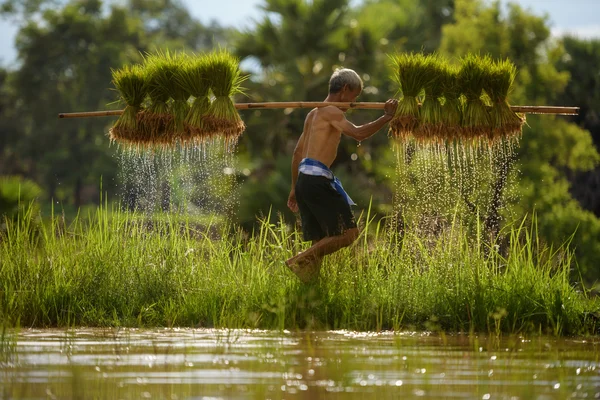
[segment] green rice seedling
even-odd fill
[[[477,55],[469,54],[462,58],[462,66],[458,75],[461,91],[464,95],[466,100],[462,122],[463,131],[462,133],[463,139],[470,139],[475,140],[486,134],[491,128],[491,124],[489,114],[485,103],[482,98],[483,93],[483,89],[486,85],[486,80],[489,79],[489,72],[493,63],[489,57],[481,57]]]
[[[391,57],[393,65],[394,71],[392,78],[398,82],[402,96],[399,101],[395,117],[390,123],[390,134],[397,138],[408,138],[418,126],[420,116],[418,97],[426,83],[431,79],[431,72],[428,68],[428,57],[420,53],[403,53]]]
[[[189,105],[187,101],[190,96],[189,90],[180,84],[178,84],[177,77],[182,69],[181,67],[188,56],[183,53],[172,53],[167,50],[166,52],[157,52],[155,56],[146,58],[146,61],[153,70],[153,79],[162,92],[173,99],[168,110],[173,119],[165,126],[166,141],[173,144],[181,140],[186,136],[185,131],[185,120],[189,111]]]
[[[208,63],[205,57],[197,55],[189,58],[181,66],[179,71],[175,76],[175,80],[178,85],[189,90],[190,94],[195,98],[185,119],[187,127],[186,132],[190,136],[185,140],[200,142],[204,141],[205,137],[205,131],[203,125],[203,120],[210,107],[209,90],[210,92],[210,82],[207,69]]]
[[[525,116],[521,116],[512,111],[508,102],[508,96],[513,86],[517,71],[515,66],[510,60],[502,60],[494,62],[490,74],[491,78],[486,91],[491,101],[490,117],[492,125],[492,138],[495,139],[517,135],[521,134]]]
[[[233,56],[226,50],[221,49],[210,53],[206,57],[206,67],[207,75],[210,80],[210,87],[215,97],[206,114],[203,121],[203,125],[207,135],[211,136],[220,134],[224,135],[228,143],[235,143],[245,129],[245,125],[236,109],[232,99],[232,96],[243,91],[241,84],[246,78],[242,76],[239,67],[239,60]]]
[[[440,75],[440,84],[444,100],[441,118],[444,132],[444,137],[450,140],[460,138],[462,129],[461,125],[463,109],[463,105],[461,99],[461,95],[460,84],[458,78],[458,68],[449,64],[447,64],[442,67]]]
[[[190,97],[190,90],[184,78],[184,67],[189,60],[189,56],[184,53],[179,53],[171,54],[167,51],[165,56],[174,67],[173,78],[169,87],[169,93],[173,101],[171,105],[171,112],[173,116],[174,130],[177,135],[179,140],[185,140],[189,136],[189,131],[186,127],[185,122],[190,110],[190,106],[188,100]]]
[[[427,71],[426,75],[429,79],[424,84],[425,96],[420,111],[421,123],[415,132],[415,137],[428,141],[441,139],[442,127],[442,105],[439,101],[443,94],[443,89],[441,85],[442,73],[445,66],[445,62],[438,55],[434,55],[427,58],[427,63],[425,67]]]
[[[143,139],[143,144],[160,144],[162,145],[170,143],[171,135],[167,130],[172,127],[173,116],[169,112],[169,94],[168,87],[173,77],[173,69],[161,56],[159,52],[154,54],[146,54],[144,61],[144,66],[147,75],[148,95],[150,102],[145,112],[141,114],[140,118],[144,121],[146,128]]]
[[[146,76],[141,66],[137,65],[130,65],[116,70],[112,70],[112,82],[120,96],[120,100],[124,102],[126,106],[123,112],[109,132],[109,136],[111,140],[125,142],[136,142],[136,139],[139,134],[140,126],[138,122],[138,113],[141,109],[142,105],[147,93]]]

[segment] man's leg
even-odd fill
[[[305,258],[299,262],[291,261],[296,259],[296,258],[303,253],[299,253],[298,255],[291,258],[286,261],[286,264],[291,271],[295,273],[298,278],[304,283],[308,283],[315,280],[319,275],[323,259],[323,257],[313,257]],[[319,241],[312,241],[313,246]]]
[[[352,211],[346,200],[331,186],[331,182],[327,178],[315,176],[305,176],[301,173],[298,178],[296,194],[302,216],[303,228],[306,237],[321,238],[308,249],[286,261],[287,266],[304,282],[308,282],[318,277],[323,257],[351,244],[358,236],[358,232]]]
[[[313,244],[309,249],[287,260],[286,263],[289,266],[296,264],[300,266],[307,267],[314,265],[321,262],[323,257],[351,244],[358,238],[358,228],[351,228],[346,230],[343,234],[324,238]]]

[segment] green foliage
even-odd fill
[[[190,108],[187,102],[190,94],[188,89],[178,84],[176,76],[188,57],[183,53],[172,53],[168,51],[159,51],[145,56],[144,61],[144,68],[146,69],[151,90],[159,93],[158,97],[159,101],[156,107],[160,108],[163,112],[162,100],[169,98],[173,99],[168,109],[169,117],[165,116],[164,129],[163,135],[172,140],[172,136],[181,137],[185,134],[185,127],[184,123]],[[150,111],[158,115],[158,112]]]
[[[586,171],[598,164],[598,153],[594,146],[589,133],[560,118],[530,116],[522,136],[517,167],[521,172],[521,178],[516,189],[521,199],[513,206],[517,215],[525,215],[536,210],[542,238],[550,243],[559,244],[571,237],[577,227],[573,241],[580,267],[588,284],[600,277],[594,267],[600,261],[596,248],[598,241],[594,237],[600,219],[581,209],[570,193],[568,178],[577,171]],[[489,7],[483,1],[456,0],[455,22],[444,26],[441,44],[441,52],[449,56],[461,56],[470,52],[485,52],[496,58],[508,58],[516,65],[518,72],[511,97],[514,104],[559,104],[562,93],[570,79],[569,72],[557,68],[564,65],[565,56],[563,44],[550,40],[550,31],[546,19],[531,14],[514,4],[510,5],[508,14],[503,17],[498,3]],[[581,90],[581,96],[586,96],[587,90]],[[580,66],[590,61],[581,59]],[[570,81],[579,80],[574,75]],[[576,99],[571,104],[576,105]]]
[[[574,234],[572,241],[580,268],[580,271],[589,283],[598,278],[596,268],[600,243],[597,235],[600,230],[600,220],[591,213],[582,209],[569,192],[569,182],[562,170],[583,171],[592,168],[600,162],[600,156],[592,143],[589,133],[573,124],[560,119],[534,117],[530,119],[527,140],[523,140],[520,151],[521,157],[522,178],[520,188],[522,213],[533,207],[538,215],[538,224],[543,237],[550,243],[560,243]],[[552,142],[552,147],[546,144]]]
[[[29,17],[43,11],[45,9],[55,6],[60,2],[57,0],[0,0],[0,14],[7,16],[25,17]]]
[[[564,91],[560,94],[559,98],[562,104],[582,107],[579,114],[574,120],[591,132],[595,140],[596,146],[600,145],[600,76],[597,71],[600,64],[600,40],[596,39],[590,40],[584,40],[572,37],[565,37],[562,42],[564,49],[564,54],[558,59],[557,68],[562,71],[566,72],[574,79],[570,79]]]
[[[0,225],[4,224],[5,218],[9,220],[16,220],[19,216],[23,217],[27,211],[30,216],[36,216],[39,208],[36,202],[42,193],[41,188],[33,181],[16,176],[2,176],[0,179]]]
[[[7,307],[0,309],[0,319],[19,320],[22,326],[177,326],[282,329],[333,329],[366,330],[425,328],[433,315],[438,318],[439,328],[448,331],[489,332],[493,325],[494,332],[568,334],[595,333],[598,325],[588,314],[597,310],[598,302],[576,292],[568,280],[572,256],[567,246],[557,248],[545,247],[538,242],[535,227],[514,227],[509,230],[510,245],[505,255],[479,242],[469,243],[458,225],[451,226],[435,240],[426,240],[414,231],[407,230],[403,239],[374,222],[370,213],[362,216],[363,234],[353,246],[326,258],[319,282],[305,287],[283,264],[284,260],[307,246],[282,221],[262,220],[254,234],[248,237],[241,232],[217,225],[209,219],[203,227],[191,218],[176,219],[171,217],[149,221],[143,216],[102,209],[66,227],[56,215],[42,229],[39,242],[24,235],[11,223],[5,240],[0,241],[0,257],[3,261],[0,278],[4,286],[0,298]],[[500,309],[507,310],[500,322],[493,315]]]
[[[175,66],[169,65],[167,60],[160,57],[158,53],[146,54],[144,69],[147,76],[147,80],[149,103],[145,112],[142,118],[146,127],[146,133],[150,134],[147,141],[157,143],[169,143],[169,134],[172,134],[172,116],[169,112],[169,87],[173,78]]]
[[[568,83],[563,93],[560,94],[556,103],[580,107],[579,116],[571,117],[572,121],[590,132],[596,149],[600,148],[600,75],[598,71],[600,48],[600,40],[596,39],[590,40],[585,40],[572,37],[565,37],[562,42],[564,53],[557,61],[557,69],[569,73],[573,78]],[[600,164],[593,169],[574,173],[569,178],[572,185],[571,192],[584,208],[593,212],[596,217],[600,217],[600,190],[598,190],[598,182],[600,182]]]

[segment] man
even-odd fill
[[[353,203],[329,168],[335,159],[342,132],[360,142],[373,135],[392,119],[397,107],[397,100],[390,99],[386,102],[383,116],[373,122],[360,126],[356,126],[348,121],[344,113],[348,110],[332,106],[314,109],[306,117],[303,131],[295,148],[292,160],[292,186],[288,201],[288,207],[294,212],[300,212],[304,239],[312,242],[312,246],[305,251],[287,260],[285,264],[304,282],[309,282],[318,276],[323,257],[353,243],[358,236],[358,230],[350,207]],[[355,71],[348,69],[338,69],[332,75],[329,84],[329,93],[324,102],[354,102],[363,89],[363,82]]]

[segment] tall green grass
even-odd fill
[[[93,214],[66,224],[60,215],[55,215],[45,224],[34,229],[27,218],[9,222],[0,239],[0,320],[7,325],[46,327],[83,326],[178,326],[283,329],[342,329],[361,330],[440,329],[447,331],[576,334],[597,332],[598,322],[592,315],[600,303],[577,291],[569,280],[573,259],[568,247],[552,250],[538,242],[534,226],[516,226],[506,233],[509,245],[498,248],[468,236],[459,226],[451,226],[436,237],[424,238],[408,231],[402,236],[387,230],[368,215],[361,218],[362,234],[353,246],[325,258],[320,279],[314,285],[302,285],[284,265],[284,260],[307,246],[296,231],[267,216],[252,235],[209,219],[199,224],[196,220],[167,215],[155,220],[102,206]]]

